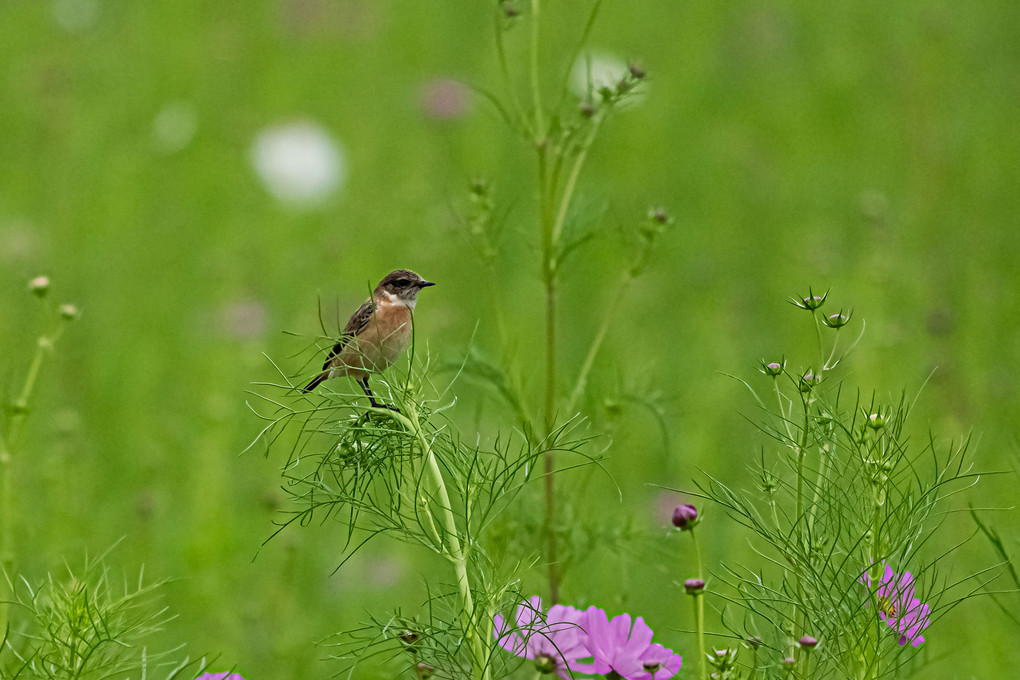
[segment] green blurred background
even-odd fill
[[[56,300],[76,303],[83,312],[45,368],[18,473],[18,560],[24,573],[39,575],[124,539],[110,558],[125,571],[174,578],[165,599],[177,616],[160,642],[220,656],[250,678],[326,678],[338,669],[313,642],[396,606],[413,613],[424,598],[420,555],[382,540],[331,576],[340,559],[341,532],[333,525],[286,532],[263,547],[282,499],[276,459],[241,453],[262,426],[244,404],[253,382],[277,378],[264,353],[296,373],[305,337],[319,334],[318,303],[347,317],[383,273],[410,266],[441,285],[424,293],[416,330],[443,360],[456,362],[471,342],[498,359],[491,292],[501,291],[525,361],[541,298],[531,213],[533,160],[485,101],[457,81],[503,93],[493,47],[492,3],[295,0],[238,3],[105,0],[4,0],[0,5],[0,372],[5,400],[19,387],[44,315],[25,287],[32,276],[50,275]],[[853,364],[851,382],[881,396],[923,388],[914,423],[922,440],[928,427],[947,439],[974,432],[980,469],[1009,470],[1017,453],[1020,161],[1020,5],[1004,0],[975,3],[607,0],[590,47],[641,64],[649,74],[648,97],[609,121],[582,180],[581,198],[609,197],[606,231],[639,218],[650,205],[665,205],[677,219],[607,340],[586,411],[614,437],[608,466],[624,497],[606,483],[582,512],[603,512],[656,538],[629,554],[596,554],[566,582],[565,596],[645,615],[665,643],[694,659],[686,603],[671,582],[686,578],[685,543],[666,542],[667,511],[680,499],[648,485],[688,487],[698,468],[747,484],[744,469],[763,442],[742,416],[755,410],[747,392],[722,372],[754,379],[756,360],[785,354],[794,368],[807,365],[813,335],[786,297],[829,289],[833,306],[851,307],[869,326]],[[339,146],[346,174],[336,191],[311,206],[274,199],[252,166],[253,145],[264,130],[296,120],[320,126]],[[1016,628],[984,597],[960,605],[929,630],[926,658],[939,661],[924,677],[1009,677],[1020,662]],[[623,260],[614,236],[590,245],[565,273],[561,370],[569,376],[580,362],[570,347],[590,336]],[[490,177],[508,224],[497,281],[477,262],[456,218],[473,177]],[[550,4],[544,36],[550,78],[563,74],[589,5],[572,1]],[[716,515],[706,559],[752,563],[743,535]],[[670,443],[647,410],[628,407],[614,419],[603,406],[639,389],[660,394]],[[1004,508],[1014,503],[1016,476],[985,480],[975,505]],[[996,560],[980,538],[961,552],[950,573],[960,579]],[[988,515],[1016,546],[1016,512]],[[465,386],[459,409],[473,423],[472,390]],[[946,546],[973,529],[961,516]]]

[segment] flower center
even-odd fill
[[[551,655],[546,653],[540,653],[534,657],[536,669],[542,674],[546,674],[555,672],[557,667],[557,659]]]
[[[878,607],[889,616],[895,618],[896,616],[896,607],[894,602],[881,596],[878,600]]]

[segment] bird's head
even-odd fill
[[[416,296],[421,289],[436,284],[425,280],[415,272],[403,268],[392,272],[382,279],[376,289],[376,295],[383,294],[390,296],[393,302],[398,302],[413,306],[416,300]]]

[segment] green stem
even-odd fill
[[[832,370],[836,365],[831,363],[836,355],[838,344],[839,336],[838,329],[836,329],[836,333],[831,350],[828,357],[823,365],[823,371]]]
[[[707,680],[707,659],[704,641],[704,623],[703,592],[692,596],[694,600],[693,605],[696,624],[698,643],[699,669],[699,677],[703,680]]]
[[[700,676],[703,680],[707,680],[707,660],[705,642],[704,619],[704,607],[703,592],[694,596],[695,600],[695,610],[699,657],[699,662]],[[691,529],[690,533],[694,547],[695,558],[697,569],[697,578],[703,580],[703,568],[701,554],[695,531]]]
[[[499,16],[501,13],[497,7],[497,19],[494,23],[495,27],[495,43],[499,62],[506,90],[513,107],[513,113],[516,117],[516,123],[522,127],[527,134],[534,134],[530,127],[530,122],[525,114],[524,110],[510,74],[509,64],[507,59],[503,37],[503,31]]]
[[[555,416],[556,364],[557,244],[554,239],[554,212],[555,184],[550,180],[549,165],[549,144],[542,105],[539,75],[539,28],[540,0],[532,0],[531,47],[530,54],[532,91],[534,110],[534,142],[538,159],[538,181],[540,217],[542,273],[545,290],[545,372],[544,433],[547,437],[552,433]],[[547,448],[543,454],[545,513],[543,529],[551,604],[557,602],[560,579],[555,528],[555,488],[554,477],[555,463],[553,451]]]
[[[800,441],[796,444],[797,466],[797,490],[795,524],[799,551],[803,554],[808,554],[810,539],[810,528],[805,532],[802,521],[804,509],[804,466],[810,429],[810,398],[802,397],[802,405],[804,413],[804,423]],[[802,628],[804,615],[803,606],[804,600],[801,557],[797,556],[793,561],[796,579],[798,598],[794,605],[795,613],[793,620],[795,624],[794,632]]]
[[[552,447],[543,452],[545,502],[545,519],[544,526],[550,597],[550,604],[558,603],[558,591],[560,578],[557,551],[557,542],[555,530],[555,486],[554,482],[555,462]],[[545,432],[547,437],[551,436],[555,414],[555,343],[556,297],[555,279],[551,277],[546,285],[546,384],[545,407]]]
[[[3,581],[13,583],[14,578],[13,527],[13,504],[12,455],[4,443],[0,441],[0,468],[2,468],[2,489],[3,499],[1,508],[0,529],[2,533],[2,542],[0,542],[0,564],[6,577]],[[0,637],[5,635],[8,627],[9,615],[9,601],[14,598],[4,597],[0,601]]]
[[[824,353],[821,329],[821,324],[816,310],[812,310],[812,318],[814,322],[818,347],[818,358],[822,359]],[[821,364],[823,372],[824,370],[825,364]]]
[[[554,224],[552,234],[552,244],[558,245],[581,170],[587,158],[588,152],[593,144],[605,116],[604,110],[600,109],[595,114],[591,121],[589,131],[577,153],[561,197],[559,208]]]
[[[566,412],[569,418],[585,390],[588,376],[593,367],[596,357],[612,323],[616,316],[616,312],[626,295],[635,278],[629,269],[623,276],[610,303],[605,306],[601,323],[591,344],[566,406]]]
[[[422,429],[417,409],[413,401],[404,403],[408,416],[392,411],[386,411],[390,416],[402,424],[418,441],[422,451],[423,463],[435,490],[440,520],[445,533],[445,540],[439,544],[445,549],[445,555],[453,566],[461,599],[464,633],[472,651],[472,663],[479,679],[487,680],[490,676],[486,642],[475,628],[476,622],[475,610],[466,554],[461,544],[456,519],[441,469],[431,444]]]
[[[50,337],[40,336],[20,394],[13,406],[6,433],[0,431],[0,468],[2,499],[0,506],[0,565],[9,580],[13,581],[15,564],[14,559],[15,552],[13,532],[16,510],[13,500],[14,487],[13,478],[14,452],[18,444],[20,433],[29,411],[29,401],[33,392],[46,354],[52,350],[63,329],[62,324]],[[7,629],[9,621],[9,598],[3,598],[0,602],[0,634]]]
[[[539,30],[540,4],[539,0],[531,0],[531,21],[530,74],[534,111],[535,128],[534,133],[536,138],[544,141],[546,133],[539,75],[539,40],[540,34]]]
[[[773,379],[773,383],[774,391],[776,395],[779,407],[780,417],[786,431],[788,440],[792,441],[794,440],[789,420],[789,415],[792,415],[792,400],[790,404],[791,414],[787,414],[786,408],[783,401],[783,394],[778,383],[778,379]]]
[[[822,484],[826,476],[830,461],[829,451],[823,446],[818,449],[820,458],[821,458],[813,496],[808,519],[808,537],[812,536],[815,521],[817,513],[817,507],[821,498]]]

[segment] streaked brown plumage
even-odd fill
[[[401,269],[392,272],[382,279],[369,299],[351,316],[340,338],[331,351],[320,373],[302,391],[309,392],[329,378],[347,376],[355,379],[369,398],[373,407],[394,408],[377,402],[368,385],[369,375],[385,370],[406,350],[411,341],[413,317],[417,294],[422,288],[435,285],[412,271]]]

